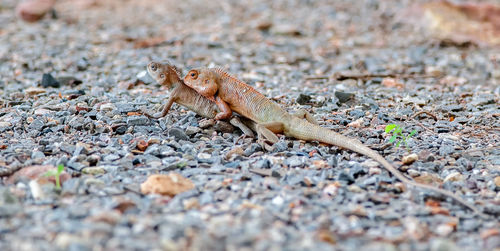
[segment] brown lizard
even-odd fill
[[[184,84],[179,71],[175,66],[169,63],[164,63],[152,62],[147,65],[147,70],[150,76],[158,83],[167,87],[170,91],[170,96],[162,109],[161,114],[156,116],[150,114],[144,111],[142,113],[151,118],[156,118],[164,117],[168,112],[174,102],[186,107],[201,116],[207,118],[214,118],[219,111],[217,106],[215,103],[201,95],[191,88]],[[256,123],[245,118],[241,118],[244,122],[243,124],[239,117],[232,117],[229,122],[234,126],[238,127],[246,136],[251,137],[255,136],[250,128],[257,132]],[[276,136],[272,132],[259,128],[258,138],[257,139],[260,145],[266,149],[270,149],[269,141],[274,140]],[[271,136],[270,140],[266,139]]]
[[[407,187],[412,186],[433,191],[452,198],[473,211],[479,215],[483,215],[477,208],[460,197],[449,191],[425,184],[418,183],[413,180],[406,177],[394,167],[383,157],[357,140],[351,139],[335,132],[319,126],[313,123],[312,116],[306,114],[306,120],[301,119],[286,112],[277,104],[273,102],[247,84],[219,68],[201,68],[190,70],[184,79],[184,83],[197,91],[204,96],[216,102],[219,107],[221,112],[216,115],[215,119],[223,119],[231,116],[231,112],[234,111],[245,117],[249,118],[257,123],[257,129],[266,128],[275,133],[282,133],[286,136],[308,141],[318,141],[348,149],[367,156],[375,160],[384,166],[387,170],[404,183]]]

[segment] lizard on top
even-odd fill
[[[311,115],[306,112],[301,113],[306,118],[305,120],[290,114],[285,111],[277,104],[267,98],[252,87],[221,69],[222,68],[198,68],[190,70],[184,79],[184,83],[195,90],[202,95],[214,101],[220,109],[220,112],[216,115],[215,119],[224,119],[230,117],[233,111],[256,122],[257,131],[266,128],[274,133],[282,133],[286,136],[308,141],[317,141],[334,145],[365,155],[379,162],[387,170],[401,181],[408,187],[416,187],[433,191],[452,198],[473,211],[479,215],[483,215],[477,208],[460,197],[449,191],[425,184],[418,183],[413,180],[408,178],[389,163],[386,159],[376,152],[354,139],[349,138],[330,130],[317,125]]]

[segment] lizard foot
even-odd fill
[[[161,115],[161,113],[156,113],[153,115],[147,112],[145,108],[141,108],[143,109],[140,109],[139,113],[149,118],[156,119],[158,119],[164,116]]]
[[[257,138],[257,142],[265,151],[272,152],[274,149],[274,144],[270,142],[271,141],[265,139],[259,138],[258,140]]]

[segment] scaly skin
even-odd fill
[[[162,111],[160,116],[153,116],[146,112],[142,113],[151,118],[157,118],[164,117],[168,112],[174,102],[186,107],[201,116],[208,118],[214,118],[218,112],[217,105],[213,102],[199,94],[188,86],[186,86],[180,76],[181,75],[176,67],[169,63],[164,63],[152,62],[147,65],[147,70],[150,76],[158,83],[167,87],[170,92],[170,96]],[[255,128],[254,122],[246,121],[246,125],[241,122],[236,116],[230,120],[231,124],[239,128],[246,136],[253,137],[253,132],[247,127]],[[266,145],[266,140],[259,138],[260,143],[264,146]]]
[[[379,154],[364,145],[358,141],[344,136],[289,114],[278,105],[267,98],[245,83],[227,73],[223,70],[219,68],[202,68],[192,70],[185,76],[184,83],[194,89],[202,95],[216,102],[221,111],[216,117],[216,119],[222,119],[231,116],[231,110],[258,123],[257,125],[264,127],[275,133],[282,133],[286,136],[309,141],[318,141],[348,149],[367,156],[375,160],[381,164],[391,173],[404,183],[407,187],[411,186],[430,190],[452,198],[463,205],[472,210],[477,214],[484,216],[477,208],[460,197],[449,191],[425,184],[418,183],[408,178],[401,173]]]

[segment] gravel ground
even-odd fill
[[[0,172],[21,169],[17,174],[4,176],[0,184],[0,250],[356,250],[498,250],[500,246],[500,101],[500,50],[490,47],[448,46],[424,33],[421,26],[406,22],[404,14],[411,1],[250,1],[138,1],[59,1],[52,16],[33,24],[23,23],[14,16],[15,1],[3,0],[0,4]],[[273,152],[264,152],[253,139],[247,138],[236,143],[242,132],[223,123],[214,124],[177,105],[166,117],[156,120],[137,115],[139,110],[158,111],[169,93],[145,75],[145,67],[150,60],[168,60],[185,69],[200,66],[222,66],[289,110],[300,108],[310,111],[322,126],[359,140],[376,150],[410,177],[454,192],[473,203],[490,217],[482,219],[450,200],[425,191],[404,189],[402,184],[371,159],[333,146],[281,137]],[[172,197],[141,194],[140,186],[151,174],[176,172],[194,182],[196,188]],[[408,142],[408,149],[388,144],[390,135],[383,132],[386,124],[399,124],[408,132],[414,129],[418,132]],[[33,178],[59,164],[65,164],[62,191],[57,191],[49,178]],[[344,79],[325,76],[342,74],[378,74],[382,77]],[[402,160],[410,152],[418,155],[418,160],[412,163]],[[395,81],[382,76],[394,73],[402,74]]]

